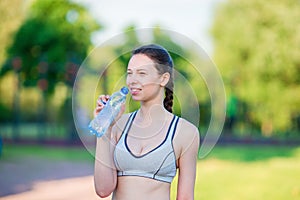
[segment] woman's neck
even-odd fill
[[[139,123],[142,125],[147,125],[151,124],[154,120],[166,120],[168,117],[168,113],[162,104],[152,104],[148,106],[143,104],[139,110],[138,112],[137,121]]]

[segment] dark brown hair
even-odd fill
[[[169,81],[165,87],[165,93],[164,106],[168,111],[172,113],[173,101],[174,77],[173,79],[173,61],[170,55],[166,49],[159,45],[155,44],[151,44],[147,45],[144,45],[137,48],[132,51],[132,55],[141,54],[145,55],[155,62],[155,67],[161,75],[167,72],[171,75]]]

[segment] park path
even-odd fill
[[[56,161],[33,157],[28,156],[28,157],[15,160],[0,160],[0,199],[3,200],[70,200],[68,199],[77,200],[81,200],[85,199],[92,200],[101,200],[102,198],[98,197],[94,191],[93,172],[93,162],[73,161]],[[103,198],[107,200],[111,198]]]

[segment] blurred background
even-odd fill
[[[199,160],[195,199],[300,199],[300,147],[300,2],[296,0],[273,0],[266,2],[258,0],[247,1],[230,0],[192,1],[165,1],[137,2],[133,0],[124,2],[113,2],[73,0],[0,0],[0,43],[0,199],[15,199],[38,199],[31,191],[39,191],[43,199],[81,199],[85,197],[85,192],[94,195],[92,183],[93,159],[82,145],[75,128],[72,112],[72,95],[74,82],[79,68],[93,49],[117,34],[124,33],[124,44],[117,43],[105,46],[105,54],[90,54],[88,62],[92,63],[89,72],[96,72],[93,67],[103,67],[106,56],[117,58],[105,72],[98,84],[97,91],[110,94],[114,91],[115,82],[125,72],[130,53],[123,54],[124,49],[135,47],[140,43],[138,28],[153,27],[151,41],[174,49],[181,54],[171,52],[177,69],[192,86],[197,96],[201,118],[199,128],[202,138],[211,119],[210,98],[204,81],[195,76],[190,61],[200,56],[192,48],[177,41],[162,30],[167,29],[180,33],[193,40],[203,48],[217,66],[225,85],[227,105],[226,116],[223,132],[214,150],[204,159]],[[54,181],[54,186],[62,183],[64,188],[73,183],[82,189],[82,196],[74,194],[74,189],[64,197],[51,195],[55,189],[48,181]],[[180,115],[180,106],[175,103],[175,113]],[[91,84],[98,79],[92,76],[87,78]],[[92,103],[89,109],[83,111],[91,117]],[[205,65],[209,60],[202,59],[201,64]],[[174,198],[176,193],[174,185],[172,192]],[[35,182],[42,183],[36,188]],[[86,183],[86,188],[78,183]],[[71,179],[67,182],[55,182]],[[39,188],[48,188],[47,192]],[[123,66],[118,68],[112,66]]]

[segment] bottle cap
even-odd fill
[[[127,95],[129,91],[127,87],[122,87],[121,90],[122,93],[126,95]]]

